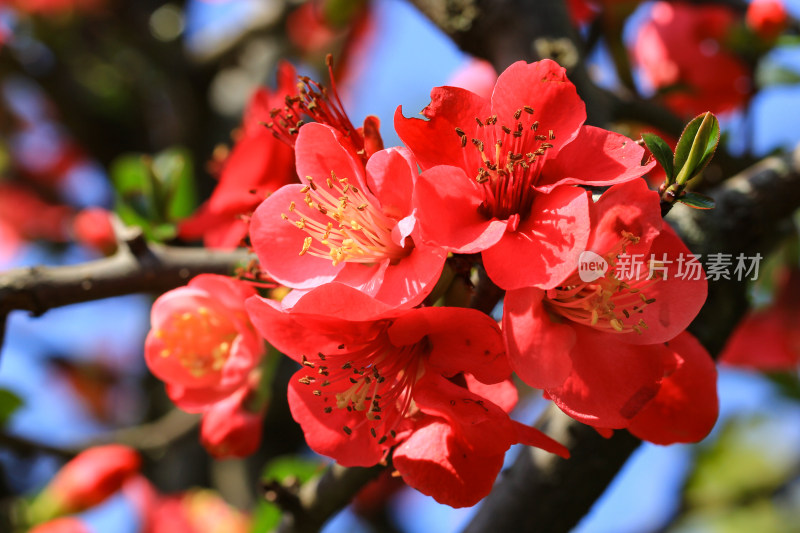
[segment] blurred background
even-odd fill
[[[408,117],[423,109],[433,86],[456,84],[476,90],[492,90],[493,67],[467,55],[409,2],[400,0],[183,0],[6,0],[0,3],[0,270],[31,265],[66,265],[97,259],[109,253],[108,211],[129,225],[142,225],[151,240],[180,245],[192,244],[180,226],[212,192],[229,151],[241,134],[242,115],[255,89],[275,86],[279,61],[289,60],[299,72],[327,84],[326,54],[333,53],[337,89],[354,125],[369,115],[379,116],[386,146],[399,144],[391,122],[398,104]],[[162,494],[193,495],[204,486],[235,519],[219,531],[269,531],[280,514],[258,491],[259,477],[307,479],[327,461],[308,451],[286,407],[285,384],[293,369],[289,361],[279,363],[260,450],[247,460],[213,460],[198,443],[197,419],[176,415],[159,382],[147,372],[142,355],[152,297],[133,295],[55,309],[38,318],[16,311],[8,319],[0,357],[0,530],[5,530],[20,498],[35,496],[70,455],[92,443],[121,440],[142,450],[145,475]],[[754,312],[742,323],[723,354],[719,384],[721,415],[713,434],[699,444],[665,447],[643,444],[576,532],[800,532],[800,332],[798,236],[795,226],[762,268],[749,291]],[[771,154],[792,152],[800,141],[800,0],[784,0],[787,15],[776,23],[747,14],[747,2],[568,2],[574,30],[586,47],[586,67],[595,85],[651,103],[684,122],[713,105],[722,123],[723,139],[717,160],[705,177],[708,187]],[[387,477],[372,485],[327,525],[325,531],[456,532],[468,522],[473,509],[451,510]],[[81,515],[92,533],[144,531],[134,490],[125,490]],[[180,193],[159,205],[138,175],[154,163]],[[663,125],[620,120],[607,126],[637,138],[642,131],[657,131],[673,144],[677,133],[662,130]],[[534,390],[524,390],[515,417],[530,422],[544,404]],[[697,90],[681,97],[687,83]]]

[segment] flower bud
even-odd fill
[[[764,40],[769,42],[773,40],[785,30],[788,24],[788,16],[784,5],[781,0],[753,0],[749,5],[746,14],[746,23],[754,32]]]
[[[141,461],[137,451],[122,445],[105,445],[86,450],[67,463],[56,475],[32,504],[31,509],[32,518],[37,521],[65,514],[77,513],[97,505],[119,490],[125,481],[139,471]]]
[[[76,240],[80,243],[88,247],[99,251],[106,255],[112,254],[117,249],[117,244],[116,237],[111,222],[110,214],[107,210],[100,208],[89,208],[81,211],[76,215],[73,221],[73,233]]]

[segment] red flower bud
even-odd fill
[[[757,34],[766,41],[771,41],[777,37],[787,27],[788,21],[788,16],[784,5],[781,0],[753,0],[748,7],[746,15],[746,21],[748,26]]]
[[[107,210],[100,208],[89,208],[81,211],[76,215],[73,221],[73,232],[76,241],[89,247],[108,255],[114,252],[117,246],[115,234],[111,223],[110,214]]]
[[[79,512],[99,504],[120,489],[124,482],[139,470],[141,461],[137,451],[122,445],[107,445],[89,449],[81,453],[63,467],[45,489],[43,495],[57,506],[56,514],[65,514]]]

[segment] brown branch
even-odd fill
[[[376,478],[386,467],[380,464],[367,468],[356,467],[348,468],[333,463],[322,475],[302,485],[296,495],[290,496],[272,488],[277,497],[276,502],[283,502],[285,511],[283,521],[278,529],[278,533],[315,533],[321,530],[323,524],[334,514],[347,505],[366,484]]]
[[[180,248],[152,244],[143,246],[135,236],[127,246],[122,246],[114,256],[82,264],[65,266],[42,266],[19,268],[0,273],[0,323],[4,326],[6,317],[12,310],[25,310],[37,317],[52,308],[110,297],[142,292],[159,293],[184,285],[192,278],[201,273],[231,274],[237,265],[247,260],[246,250],[224,251],[215,251],[199,248]]]

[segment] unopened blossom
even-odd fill
[[[299,422],[313,451],[332,457],[345,466],[369,466],[378,463],[396,446],[393,465],[408,484],[444,503],[455,506],[473,505],[488,492],[502,464],[503,453],[514,443],[523,442],[565,455],[567,450],[536,430],[511,421],[507,414],[516,399],[516,391],[507,379],[509,372],[499,328],[491,318],[475,310],[459,308],[423,308],[399,310],[335,281],[306,293],[288,310],[275,302],[256,297],[247,300],[248,311],[260,333],[277,348],[303,365],[289,382],[289,404],[293,417]]]
[[[783,0],[752,0],[748,5],[745,19],[748,26],[765,41],[772,41],[786,29],[789,23],[789,17],[784,4]]]
[[[607,265],[594,276],[575,265],[572,273],[549,291],[532,288],[509,291],[504,302],[503,327],[512,368],[528,384],[545,390],[561,409],[580,421],[608,428],[627,427],[631,419],[658,393],[661,383],[674,359],[667,342],[683,332],[706,300],[706,280],[702,270],[681,277],[678,266],[692,257],[689,250],[661,219],[658,194],[648,190],[643,179],[613,186],[592,205],[592,233],[587,246],[590,261]]]
[[[55,516],[80,512],[97,505],[119,490],[125,482],[139,471],[141,460],[137,452],[127,446],[111,444],[87,449],[63,466],[32,504],[32,514],[39,516]]]
[[[187,286],[169,291],[156,300],[151,311],[151,329],[145,341],[145,359],[150,371],[166,383],[169,396],[180,408],[192,412],[199,412],[215,402],[226,397],[245,383],[249,374],[258,363],[263,353],[263,344],[250,323],[244,308],[244,300],[256,293],[250,285],[225,276],[205,274],[193,278]]]
[[[353,150],[351,139],[330,126],[313,123],[301,127],[295,146],[300,184],[284,186],[262,203],[253,215],[250,237],[262,269],[275,281],[295,289],[310,289],[331,281],[347,284],[392,305],[416,305],[429,293],[441,273],[446,253],[438,247],[427,245],[419,239],[412,204],[412,196],[417,176],[416,162],[407,150],[400,148],[381,150],[373,154],[364,166],[363,156]]]
[[[481,253],[484,266],[492,281],[508,290],[531,286],[551,288],[571,272],[590,235],[588,196],[577,185],[606,185],[632,180],[651,168],[640,164],[644,150],[628,137],[583,124],[586,118],[585,107],[563,69],[551,60],[528,64],[517,61],[499,76],[490,100],[456,87],[437,87],[431,91],[431,102],[421,113],[428,119],[404,118],[399,107],[395,116],[395,128],[424,171],[415,186],[414,203],[422,239],[456,253]]]
[[[202,238],[206,246],[218,248],[233,248],[240,245],[248,230],[247,218],[265,197],[287,183],[296,181],[293,152],[290,146],[275,137],[272,131],[264,125],[271,120],[271,109],[281,105],[286,97],[296,93],[296,71],[289,62],[283,62],[278,66],[276,90],[272,91],[262,88],[253,94],[245,111],[239,137],[231,153],[224,161],[217,186],[209,200],[200,207],[195,215],[181,224],[180,235],[187,239]]]

